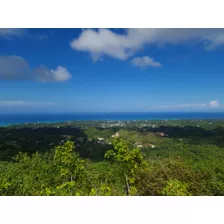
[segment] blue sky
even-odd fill
[[[160,111],[223,111],[224,107],[224,29],[0,29],[0,113],[10,113],[67,112],[137,112]]]

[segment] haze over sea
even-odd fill
[[[156,112],[132,113],[127,113],[73,113],[41,114],[0,114],[0,126],[6,126],[12,124],[35,123],[35,122],[46,123],[62,122],[73,121],[84,121],[107,120],[114,120],[112,121],[119,120],[127,121],[140,120],[166,120],[164,119],[170,120],[193,119],[224,119],[224,113],[220,112],[188,112],[190,113],[184,112]]]

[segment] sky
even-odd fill
[[[210,111],[215,112],[224,111],[224,29],[109,29],[5,29],[0,29],[0,113],[24,113],[89,112],[138,112],[183,111],[187,112],[194,111]]]

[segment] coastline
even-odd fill
[[[175,120],[224,120],[224,113],[220,112],[159,112],[155,113],[153,112],[132,113],[128,113],[122,112],[124,113],[76,113],[70,114],[72,113],[50,114],[0,114],[0,127],[8,127],[12,125],[23,125],[27,124],[31,125],[36,123],[45,124],[54,124],[70,122],[111,122],[122,121],[126,122],[128,121],[132,122],[137,121],[148,121]]]

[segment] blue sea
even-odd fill
[[[188,113],[180,112],[176,113],[172,112],[162,112],[158,113],[152,112],[147,113],[77,113],[43,114],[0,114],[0,126],[6,126],[12,124],[35,123],[35,122],[48,123],[74,121],[109,120],[130,120],[128,121],[135,120],[165,120],[165,119],[169,120],[192,119],[224,119],[224,112],[199,112],[195,113],[192,112]]]

